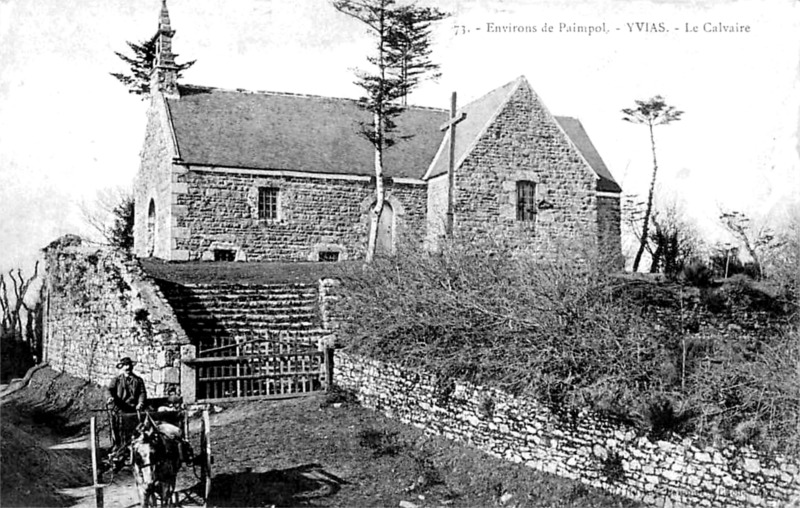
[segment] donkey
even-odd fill
[[[154,507],[158,498],[160,506],[173,506],[176,480],[181,463],[179,448],[179,443],[160,432],[153,421],[149,419],[137,428],[138,433],[131,443],[131,450],[134,476],[136,481],[140,502],[142,508]]]

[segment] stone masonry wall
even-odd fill
[[[598,238],[601,256],[604,256],[609,267],[615,270],[622,270],[624,267],[624,259],[621,248],[621,208],[620,197],[601,196],[597,196],[597,220]]]
[[[134,370],[144,379],[149,396],[165,396],[173,387],[180,391],[182,376],[181,358],[193,356],[193,349],[166,300],[152,280],[142,272],[136,261],[115,252],[82,245],[80,239],[68,236],[58,240],[45,249],[47,301],[45,321],[44,358],[53,369],[105,386],[118,372],[115,366],[120,357],[128,356],[138,363]]]
[[[402,208],[402,214],[395,210],[396,218],[397,238],[403,241],[412,242],[416,244],[424,241],[426,233],[427,209],[427,184],[393,184],[391,188],[391,195]]]
[[[527,83],[523,81],[514,92],[498,116],[491,124],[456,173],[454,230],[466,238],[484,235],[490,232],[509,239],[514,245],[523,245],[548,256],[558,256],[560,245],[578,238],[594,243],[597,233],[597,214],[595,206],[596,177]],[[516,219],[516,184],[521,180],[536,182],[536,201],[546,200],[553,208],[538,210],[535,222],[521,222]]]
[[[428,180],[427,212],[426,237],[427,243],[431,246],[436,246],[438,239],[442,237],[445,233],[447,214],[447,202],[448,182],[447,173]]]
[[[731,448],[719,449],[695,446],[690,439],[681,442],[653,441],[636,435],[632,429],[585,412],[572,416],[560,416],[534,401],[514,397],[501,391],[462,383],[440,383],[433,376],[405,371],[387,364],[336,351],[333,381],[341,387],[354,392],[363,405],[435,434],[470,444],[490,454],[540,470],[569,478],[657,506],[674,507],[778,507],[800,498],[800,462],[795,458],[760,455],[748,448]]]
[[[318,252],[326,250],[339,252],[339,260],[362,258],[366,246],[368,209],[373,200],[374,186],[369,180],[353,180],[268,176],[246,172],[237,173],[206,171],[201,168],[194,168],[178,177],[186,192],[177,196],[176,206],[186,211],[177,216],[176,225],[187,232],[186,237],[176,239],[178,249],[188,252],[189,259],[213,259],[214,248],[235,250],[237,260],[256,261],[316,261]],[[388,184],[386,191],[387,200],[394,203],[397,238],[423,230],[425,222],[426,190],[422,185]],[[257,206],[259,186],[279,188],[277,220],[259,220]]]
[[[144,144],[141,153],[141,162],[134,186],[135,205],[134,210],[134,253],[140,257],[147,257],[151,255],[165,259],[172,259],[172,242],[171,238],[172,214],[172,160],[175,151],[168,142],[165,111],[159,94],[155,94],[147,114],[147,124]],[[148,216],[151,199],[155,206],[155,238],[151,240],[148,224]]]

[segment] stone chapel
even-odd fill
[[[169,14],[163,2],[160,16],[145,139],[135,186],[135,255],[173,261],[338,261],[363,258],[367,244],[369,209],[374,202],[373,146],[359,134],[360,123],[371,119],[356,100],[286,93],[233,90],[178,84]],[[558,255],[559,245],[576,238],[596,246],[600,254],[621,268],[620,189],[577,118],[553,116],[522,76],[459,108],[458,115],[467,115],[455,128],[453,203],[453,235],[471,238],[495,234],[550,258]],[[384,152],[386,204],[378,227],[378,253],[391,253],[403,240],[433,245],[443,234],[448,202],[449,130],[440,129],[451,118],[449,110],[410,106],[398,119],[398,137],[409,136]]]

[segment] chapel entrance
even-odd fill
[[[376,255],[391,255],[393,252],[394,238],[394,212],[392,206],[387,202],[385,202],[378,224],[376,243]]]

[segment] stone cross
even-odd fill
[[[446,237],[451,237],[453,232],[454,186],[455,150],[456,125],[466,118],[466,113],[462,113],[456,117],[456,109],[457,97],[456,92],[452,92],[451,100],[450,119],[441,126],[440,131],[448,130],[449,136],[449,155],[448,178],[448,192],[447,211],[445,233]]]

